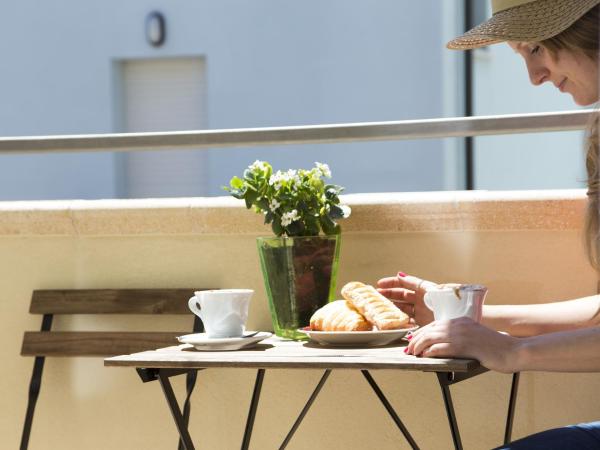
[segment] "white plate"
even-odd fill
[[[250,337],[220,338],[209,338],[206,333],[199,333],[186,335],[177,337],[179,342],[193,345],[197,350],[206,351],[230,351],[250,347],[267,338],[272,336],[272,333],[268,332],[259,332],[255,335]],[[249,335],[252,331],[248,331],[244,332]]]
[[[413,327],[409,328],[394,330],[355,331],[351,332],[330,331],[314,331],[303,329],[297,331],[304,333],[310,337],[310,339],[322,345],[341,346],[380,346],[389,344],[402,338],[410,331],[415,331],[418,327]]]

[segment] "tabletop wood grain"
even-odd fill
[[[419,358],[404,354],[405,343],[399,343],[377,348],[341,348],[327,347],[307,342],[289,341],[271,337],[248,349],[233,351],[199,351],[187,344],[104,359],[105,366],[116,367],[159,368],[235,368],[326,369],[389,369],[434,372],[468,372],[481,366],[477,360],[458,359]]]

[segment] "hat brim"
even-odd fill
[[[592,8],[600,3],[600,0],[537,0],[497,12],[490,19],[447,43],[447,49],[467,50],[507,41],[526,42],[539,42],[557,35],[568,28]]]

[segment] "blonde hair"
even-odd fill
[[[588,188],[587,193],[587,205],[584,230],[585,247],[588,258],[591,264],[596,270],[600,272],[600,179],[599,148],[599,137],[600,113],[597,112],[593,114],[593,119],[588,131],[586,146],[586,158],[587,184]]]
[[[588,197],[584,229],[584,240],[586,252],[589,262],[600,273],[600,169],[599,154],[600,112],[593,113],[593,119],[588,128],[586,143],[587,199]],[[565,50],[582,53],[597,63],[599,59],[599,37],[600,5],[596,5],[570,27],[556,36],[543,41],[539,43],[549,50],[553,57],[557,59],[559,50]]]
[[[539,42],[555,56],[557,55],[558,51],[564,49],[576,52],[582,52],[591,59],[598,60],[599,41],[598,36],[599,32],[600,10],[600,5],[596,5],[567,29],[555,36]]]

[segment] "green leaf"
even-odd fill
[[[329,216],[325,215],[325,216],[320,216],[319,221],[323,230],[326,235],[329,235],[336,234],[335,231],[336,225],[337,225]]]
[[[335,219],[340,219],[344,218],[344,214],[342,208],[335,204],[331,204],[330,207],[329,214],[328,214],[330,218]]]
[[[312,215],[309,215],[305,217],[305,227],[306,235],[309,235],[314,236],[319,235],[320,230],[320,226],[318,218]]]
[[[261,209],[261,210],[270,212],[269,209],[269,204],[268,200],[264,197],[261,197],[260,199],[255,202],[256,206]]]
[[[280,236],[283,234],[284,230],[282,226],[281,225],[281,220],[279,217],[275,217],[271,225],[271,227],[273,231],[276,236]]]
[[[230,180],[230,186],[235,189],[240,189],[243,187],[244,183],[239,177],[235,176]]]
[[[259,194],[254,190],[247,190],[244,198],[246,205],[247,209],[250,209],[257,199]]]
[[[289,236],[298,236],[302,235],[305,228],[303,222],[300,220],[298,220],[291,223],[291,224],[287,226],[287,232]]]
[[[308,211],[308,207],[305,201],[301,200],[300,200],[297,205],[297,209],[299,213],[303,214],[307,212]]]
[[[268,211],[267,214],[265,214],[264,224],[268,224],[272,222],[275,216],[271,211]]]
[[[339,187],[334,185],[327,185],[325,188],[325,195],[328,200],[338,199],[337,198],[339,191]]]

